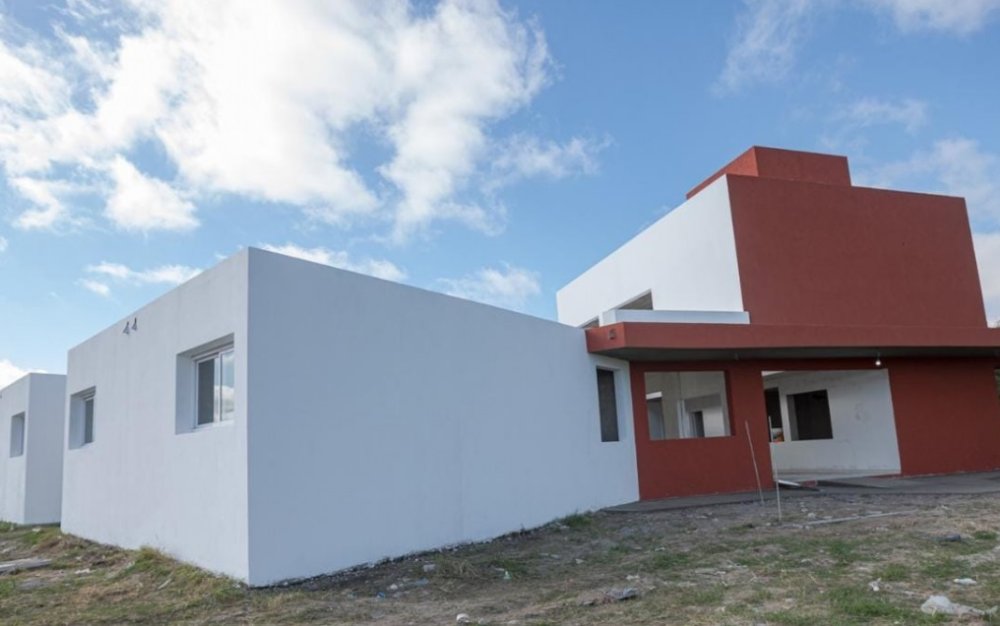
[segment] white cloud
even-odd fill
[[[977,141],[966,138],[957,137],[938,141],[929,149],[917,151],[907,159],[885,164],[868,171],[859,172],[859,180],[864,183],[880,187],[900,187],[965,197],[974,226],[989,227],[1000,225],[1000,156],[982,149]]]
[[[389,221],[398,240],[441,219],[459,220],[482,230],[494,229],[502,215],[483,203],[476,181],[487,169],[496,139],[490,134],[496,122],[527,106],[549,80],[551,62],[543,33],[538,27],[492,0],[446,0],[429,9],[399,1],[241,3],[168,0],[161,2],[112,3],[113,13],[76,2],[54,38],[45,38],[0,17],[0,33],[8,36],[0,49],[0,160],[8,177],[54,184],[86,180],[111,221],[124,230],[188,229],[198,225],[192,201],[225,194],[301,207],[311,217],[335,223],[362,217]],[[71,216],[54,196],[31,195],[21,185],[17,189],[33,205],[20,219],[25,228],[52,228]],[[152,142],[178,174],[168,182],[140,173],[143,164],[125,156]],[[373,167],[362,169],[351,161],[360,140],[383,145],[388,153]],[[96,30],[108,33],[104,40],[88,37]]]
[[[737,92],[751,84],[761,82],[776,82],[784,78],[794,66],[799,45],[804,37],[810,11],[817,6],[816,2],[808,0],[745,0],[747,9],[738,19],[736,37],[728,52],[724,67],[714,86],[716,92],[724,94]]]
[[[105,283],[90,279],[81,279],[79,282],[80,285],[93,293],[103,297],[110,297],[111,293],[110,287]]]
[[[185,282],[200,273],[200,269],[182,265],[164,265],[143,270],[136,270],[123,264],[105,261],[85,268],[86,273],[100,279],[86,278],[80,280],[79,284],[85,288],[99,295],[106,297],[111,296],[111,286],[107,283],[110,281],[133,286],[152,285],[161,285],[174,286]]]
[[[834,117],[853,127],[861,128],[879,125],[896,124],[903,126],[908,132],[913,132],[927,123],[927,103],[916,99],[908,98],[892,101],[869,97],[855,101]]]
[[[797,55],[808,33],[811,16],[819,11],[849,7],[847,2],[833,2],[821,0],[744,0],[745,10],[737,17],[736,32],[730,45],[722,71],[712,86],[717,94],[732,94],[756,83],[776,83],[786,78],[797,62]],[[855,5],[872,12],[889,14],[898,30],[904,33],[935,31],[958,36],[968,35],[983,28],[996,13],[1000,12],[1000,0],[861,0]]]
[[[903,32],[924,31],[939,31],[959,35],[968,35],[983,28],[989,20],[1000,8],[1000,0],[867,0],[867,3],[878,10],[889,13],[897,27]]]
[[[992,324],[1000,323],[1000,232],[974,234],[973,238],[988,321]]]
[[[493,160],[493,187],[520,179],[540,176],[555,179],[560,179],[576,174],[594,174],[598,168],[597,155],[610,144],[610,139],[599,140],[575,137],[562,144],[552,141],[543,140],[531,135],[517,134],[499,146],[497,154]]]
[[[5,387],[31,372],[41,372],[44,370],[30,369],[24,369],[17,366],[8,359],[0,359],[0,388]]]
[[[262,249],[346,270],[369,275],[387,280],[399,282],[406,279],[406,272],[388,260],[382,259],[365,258],[356,260],[351,258],[347,251],[335,251],[322,247],[306,248],[290,243],[283,245],[261,244]]]
[[[8,241],[5,237],[1,236],[0,237],[0,253],[6,252],[8,248]]]
[[[194,205],[181,198],[171,186],[164,182],[147,176],[138,171],[130,162],[117,155],[112,161],[110,167],[114,185],[114,189],[108,198],[105,213],[107,217],[121,229],[132,231],[169,230],[180,231],[191,230],[197,226],[198,222],[194,217]]]
[[[484,268],[459,279],[440,279],[444,292],[450,295],[516,310],[522,309],[530,297],[538,295],[541,290],[537,273],[521,268],[507,266],[501,269]]]

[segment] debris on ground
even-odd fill
[[[23,558],[4,562],[0,562],[0,574],[5,574],[12,573],[45,567],[51,564],[52,560],[41,558]]]
[[[943,535],[937,537],[937,541],[945,543],[956,542],[961,542],[963,539],[962,535],[958,533],[951,533]]]
[[[638,598],[639,594],[638,589],[631,587],[617,589],[613,589],[601,595],[584,599],[580,604],[584,606],[595,606],[599,605],[625,601]]]
[[[465,624],[471,623],[472,621],[469,615],[465,613],[461,613],[456,616],[456,623]]]
[[[874,592],[880,592],[881,578],[875,580],[868,583],[870,590]]]
[[[998,607],[993,607],[985,611],[961,604],[955,603],[945,596],[941,595],[932,595],[925,601],[921,607],[921,612],[932,615],[952,615],[960,617],[967,616],[983,616],[992,615],[997,612]]]
[[[975,585],[978,583],[975,579],[965,577],[967,578],[957,578],[952,581],[955,584],[966,586]]]

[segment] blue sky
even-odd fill
[[[240,1],[0,1],[0,385],[29,369],[64,371],[66,350],[193,274],[248,245],[271,247],[330,264],[554,318],[554,291],[682,200],[686,190],[754,143],[847,154],[856,183],[963,195],[968,198],[990,317],[1000,316],[1000,0],[786,0],[690,2],[324,2],[290,1],[251,11]]]

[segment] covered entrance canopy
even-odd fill
[[[1000,467],[1000,410],[993,370],[1000,364],[1000,330],[985,328],[857,327],[622,322],[586,330],[589,351],[630,361],[635,436],[642,499],[756,489],[756,474],[767,488],[773,477],[788,478],[898,474],[906,475],[990,470]]]

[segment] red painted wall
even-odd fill
[[[903,474],[912,475],[993,470],[1000,467],[1000,403],[994,378],[995,363],[990,360],[968,359],[893,360],[889,368],[891,391]]]
[[[835,185],[851,185],[848,161],[846,157],[841,156],[755,146],[749,149],[688,192],[686,196],[689,199],[722,175],[733,174],[774,179],[795,180]]]
[[[728,180],[744,307],[750,313],[752,324],[776,325],[797,324],[844,326],[985,326],[986,322],[968,219],[963,198],[958,198],[835,185],[730,175]]]
[[[763,394],[762,370],[840,370],[873,368],[871,359],[812,359],[808,360],[769,360],[683,363],[653,362],[632,362],[632,394],[640,499],[650,499],[718,493],[752,491],[757,488],[743,421],[748,421],[764,488],[773,488],[769,445]],[[998,362],[990,359],[913,359],[887,359],[902,474],[915,475],[994,470],[1000,468],[1000,406],[993,374]],[[725,371],[733,437],[653,441],[649,439],[644,376],[647,371]]]
[[[647,499],[729,492],[754,491],[757,487],[744,421],[748,421],[764,489],[773,488],[771,465],[761,371],[750,364],[687,363],[681,366],[650,363],[631,363],[631,369],[640,499]],[[645,396],[645,372],[650,371],[677,371],[681,370],[726,371],[727,385],[732,435],[728,437],[650,441]]]

